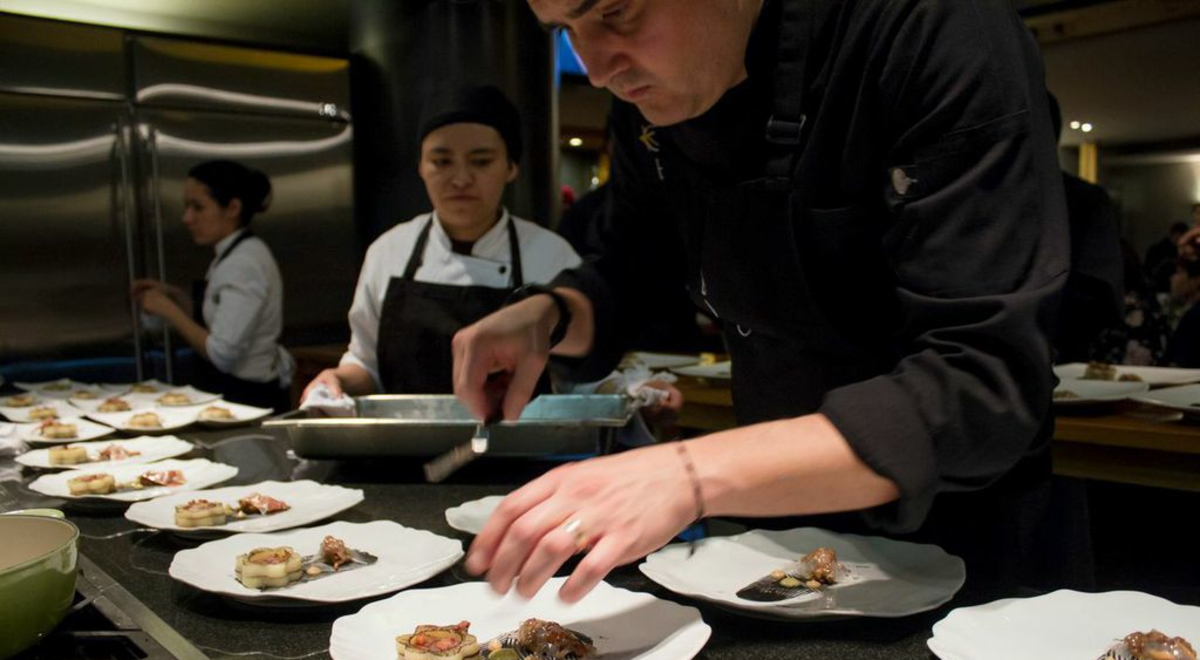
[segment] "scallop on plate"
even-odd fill
[[[1006,660],[1029,657],[1063,659],[1069,658],[1127,660],[1134,657],[1121,648],[1123,639],[1132,633],[1158,631],[1170,637],[1182,637],[1196,647],[1200,641],[1200,607],[1179,605],[1159,597],[1140,592],[1124,591],[1093,593],[1060,590],[1038,597],[1005,599],[982,605],[955,609],[934,625],[928,647],[940,660]]]
[[[36,424],[23,424],[18,431],[18,436],[23,440],[32,444],[65,444],[95,440],[114,433],[112,427],[82,418],[52,420]]]
[[[272,409],[251,406],[219,399],[202,404],[178,409],[194,413],[196,422],[203,426],[219,428],[247,424],[265,418],[273,413]]]
[[[464,555],[460,541],[404,526],[396,522],[378,520],[366,523],[333,522],[322,526],[269,534],[237,534],[177,552],[169,568],[171,577],[201,590],[256,604],[275,606],[340,603],[386,594],[424,581],[450,567]],[[370,555],[373,563],[322,574],[318,579],[303,578],[286,586],[260,589],[245,586],[237,576],[238,558],[257,549],[287,547],[295,554],[305,557],[318,555],[326,535],[343,541],[347,549]]]
[[[126,433],[155,434],[167,433],[187,427],[196,421],[196,413],[194,409],[168,409],[143,407],[124,412],[105,413],[95,412],[87,413],[89,418]]]
[[[130,400],[129,396],[106,393],[105,397],[81,399],[72,397],[66,400],[74,407],[87,413],[96,412],[124,412],[132,410],[136,407],[146,407],[141,401]]]
[[[207,534],[264,533],[297,527],[322,520],[354,506],[364,499],[363,490],[323,484],[308,480],[288,482],[269,481],[242,486],[235,486],[177,494],[135,504],[127,510],[125,517],[144,526],[179,532]],[[241,500],[256,495],[263,496],[288,508],[272,513],[263,513],[265,506],[255,512],[252,501],[248,513],[217,516],[220,520],[206,520],[204,524],[197,524],[195,517],[186,518],[186,523],[177,515],[176,508],[198,499],[228,505],[231,510],[237,510]]]
[[[198,490],[229,480],[238,474],[237,467],[202,459],[179,460],[171,459],[151,464],[111,466],[96,465],[84,470],[71,470],[41,476],[29,485],[30,489],[49,496],[70,499],[95,499],[119,502],[134,502],[186,491]]]
[[[469,632],[482,644],[516,630],[525,619],[534,618],[554,622],[589,639],[595,648],[596,657],[626,660],[688,660],[701,651],[712,633],[696,608],[668,601],[647,593],[625,590],[601,581],[583,600],[568,605],[558,598],[558,592],[567,578],[555,577],[550,579],[532,599],[524,599],[513,593],[503,596],[496,595],[485,581],[473,581],[440,588],[407,590],[387,599],[367,604],[357,613],[339,618],[333,623],[329,652],[334,660],[393,660],[397,659],[396,636],[413,633],[417,625],[427,624],[451,626],[462,621],[470,622]]]
[[[10,421],[17,423],[39,423],[47,419],[73,419],[83,416],[85,411],[70,404],[66,401],[58,399],[43,399],[34,405],[17,407],[0,406],[0,412]]]
[[[194,447],[191,443],[174,436],[143,437],[83,444],[78,446],[68,445],[52,448],[33,449],[15,458],[17,462],[28,467],[43,469],[94,469],[100,466],[139,465],[176,457],[190,452]],[[83,449],[82,454],[77,451],[66,452],[65,449]]]
[[[199,404],[215,401],[220,398],[219,394],[203,391],[190,386],[174,387],[166,391],[146,393],[132,391],[125,396],[130,399],[137,402],[143,406],[168,407],[193,407]]]
[[[650,579],[677,593],[706,600],[723,607],[758,618],[796,620],[857,616],[872,617],[900,617],[932,609],[950,600],[966,580],[964,561],[935,545],[902,542],[881,537],[839,534],[811,527],[777,531],[755,530],[734,536],[704,538],[692,547],[684,543],[671,544],[648,556],[638,569]],[[759,598],[748,592],[778,571],[786,573],[799,559],[820,548],[832,549],[841,568],[839,581],[813,590],[803,586],[805,577],[791,585],[795,589],[774,599]]]

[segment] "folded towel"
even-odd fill
[[[0,423],[0,457],[7,456],[13,456],[24,452],[27,448],[25,443],[20,437],[18,431],[18,425],[10,423]]]
[[[330,389],[325,384],[317,384],[309,393],[298,407],[302,410],[315,410],[334,417],[354,417],[356,413],[356,405],[354,399],[344,393],[339,397],[334,397]]]

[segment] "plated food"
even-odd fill
[[[96,439],[113,433],[113,429],[108,426],[91,422],[81,418],[55,419],[46,420],[39,424],[25,425],[19,428],[18,433],[23,440],[33,444],[68,444]]]
[[[212,541],[177,553],[169,569],[171,577],[202,590],[261,604],[333,603],[350,601],[388,593],[422,581],[448,568],[463,555],[461,543],[426,531],[411,529],[390,521],[374,521],[361,524],[337,522],[315,527],[270,534],[239,534]],[[287,548],[309,557],[301,556],[304,575],[282,588],[249,587],[230,569],[239,556],[246,555],[248,562],[257,550]]]
[[[193,423],[196,417],[196,411],[188,408],[170,409],[147,409],[144,405],[140,409],[134,400],[134,410],[122,412],[88,412],[87,417],[122,431],[134,433],[158,433],[179,430]]]
[[[129,463],[121,465],[108,465],[97,471],[70,470],[41,476],[28,485],[30,489],[43,494],[63,498],[96,497],[121,502],[134,502],[167,495],[174,492],[195,490],[232,478],[239,470],[235,467],[202,459],[181,460],[169,459],[148,466]],[[96,473],[113,478],[111,484],[105,479],[95,478]]]
[[[198,415],[198,420],[203,421],[214,421],[219,422],[236,421],[236,416],[227,407],[215,406],[208,406],[200,411]]]
[[[169,406],[184,406],[191,405],[193,402],[190,396],[185,393],[179,392],[169,392],[155,399],[160,405]]]
[[[140,429],[163,429],[163,424],[162,420],[158,414],[154,412],[144,412],[135,414],[130,416],[126,424],[127,428]]]
[[[123,412],[131,410],[131,405],[125,400],[118,397],[110,397],[102,402],[96,409],[99,412]]]
[[[730,609],[761,618],[789,620],[853,616],[898,617],[932,609],[952,598],[966,578],[963,561],[936,546],[896,541],[881,537],[839,534],[811,527],[778,531],[756,530],[729,537],[708,537],[693,545],[674,543],[650,555],[638,568],[654,581],[675,592],[700,598]],[[784,573],[780,580],[793,573],[802,585],[793,588],[781,587],[782,595],[759,599],[747,598],[743,590],[779,569]],[[807,569],[795,558],[809,556],[821,548],[832,549],[837,554],[818,552]],[[817,591],[806,588],[812,578],[823,583]]]
[[[255,589],[280,588],[306,580],[313,580],[347,571],[360,566],[367,566],[378,562],[378,557],[364,551],[348,548],[343,540],[327,534],[322,540],[316,553],[309,556],[300,556],[291,547],[257,548],[238,556],[235,565],[235,573],[239,582],[247,587]]]
[[[739,590],[737,596],[748,600],[764,602],[778,602],[817,592],[831,585],[846,583],[851,574],[847,568],[839,562],[835,551],[828,547],[820,547],[805,555],[786,567],[774,570],[768,575]]]
[[[273,411],[269,408],[262,408],[222,400],[218,400],[203,406],[197,414],[197,421],[205,426],[216,427],[230,426],[247,423],[268,417]]]
[[[125,515],[128,519],[145,526],[179,532],[217,534],[278,531],[318,521],[356,505],[364,499],[362,490],[322,484],[307,479],[293,482],[267,481],[249,485],[219,488],[161,498],[132,505]],[[220,506],[222,517],[200,515],[205,509],[199,504],[193,510],[185,508],[193,501],[202,501],[212,505]]]
[[[465,660],[478,657],[481,647],[476,637],[468,632],[470,622],[463,621],[450,627],[430,624],[417,625],[414,632],[396,636],[396,647],[399,660]]]
[[[933,626],[933,636],[926,644],[942,660],[1009,660],[1016,657],[1029,657],[1031,645],[1036,645],[1038,657],[1137,660],[1186,658],[1191,641],[1200,638],[1200,607],[1180,605],[1152,595],[1130,591],[1088,593],[1061,590],[1037,597],[1004,599],[981,605],[955,609]],[[1184,655],[1158,655],[1165,652]]]
[[[38,400],[35,395],[26,393],[26,394],[13,395],[4,399],[4,406],[16,408],[33,406]]]
[[[486,582],[468,582],[440,588],[406,590],[387,599],[366,604],[359,612],[334,621],[328,652],[336,660],[408,660],[418,653],[435,653],[439,636],[447,646],[480,644],[479,658],[490,660],[520,659],[617,658],[624,660],[689,660],[703,647],[712,632],[695,608],[660,599],[648,593],[628,591],[602,582],[578,603],[567,605],[557,597],[566,578],[553,578],[530,600],[495,595]],[[441,631],[432,639],[420,640],[420,632]],[[412,646],[431,646],[428,651]]]
[[[11,421],[19,423],[38,423],[48,420],[57,419],[64,420],[77,418],[83,415],[83,411],[61,400],[49,399],[42,399],[29,406],[0,406],[0,412]]]
[[[47,469],[88,469],[101,462],[104,466],[148,463],[181,455],[191,451],[193,444],[172,436],[155,437],[143,436],[138,438],[107,443],[68,444],[32,450],[17,457],[16,461],[28,467]]]

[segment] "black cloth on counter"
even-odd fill
[[[864,513],[866,523],[890,533],[918,533],[946,544],[979,524],[965,503],[982,499],[1013,514],[995,520],[996,530],[1028,545],[1034,536],[1017,526],[1025,499],[1011,497],[1006,481],[1031,494],[1048,486],[1053,330],[1069,265],[1067,218],[1038,49],[1014,10],[1004,2],[766,1],[746,55],[748,77],[703,115],[671,127],[652,127],[631,104],[615,103],[613,173],[606,247],[555,282],[582,290],[596,306],[596,349],[580,370],[601,375],[622,353],[639,309],[649,304],[636,285],[665,245],[646,243],[647,227],[684,253],[688,285],[697,304],[721,318],[735,367],[732,386],[738,421],[744,424],[821,412],[832,421],[864,463],[899,486],[901,500]],[[800,33],[808,51],[800,84],[777,81],[781,18],[807,5],[816,9]],[[777,145],[766,140],[766,122],[798,95],[804,118],[799,146]],[[978,537],[969,566],[983,566],[997,554],[987,541]],[[784,185],[770,175],[782,156],[792,160]],[[1002,479],[1021,464],[1020,478]]]
[[[1055,343],[1058,363],[1089,361],[1092,357],[1091,348],[1103,330],[1122,323],[1125,309],[1124,294],[1124,263],[1120,241],[1118,221],[1115,207],[1104,188],[1064,172],[1063,177],[1070,229],[1071,269],[1065,289]]]

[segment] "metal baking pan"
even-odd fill
[[[263,422],[263,427],[288,438],[296,455],[307,458],[342,458],[384,456],[436,456],[471,439],[477,422],[453,395],[373,395],[356,398],[357,417],[279,418]],[[517,421],[494,424],[490,430],[489,454],[505,456],[532,456],[605,452],[616,430],[628,422],[633,412],[629,398],[621,395],[541,395],[529,403]]]

